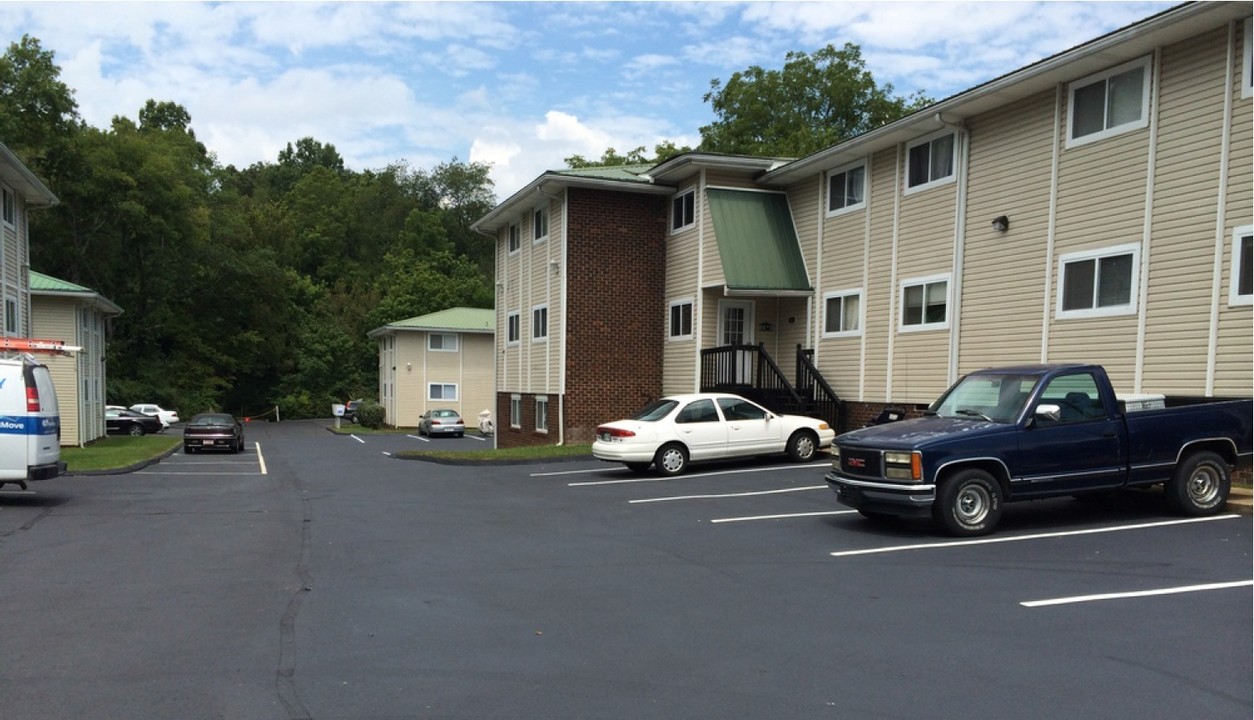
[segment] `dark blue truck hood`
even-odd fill
[[[997,435],[1016,432],[1015,424],[990,422],[975,418],[958,418],[929,416],[868,427],[844,433],[836,438],[836,444],[842,446],[860,446],[881,449],[923,449],[957,440],[966,441],[976,437]]]

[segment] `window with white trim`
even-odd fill
[[[823,338],[831,337],[854,336],[859,335],[861,330],[862,296],[861,290],[841,290],[824,294],[824,313]]]
[[[866,172],[865,162],[832,171],[828,173],[828,203],[827,214],[830,216],[852,211],[865,207],[865,194]]]
[[[688,340],[693,338],[693,314],[694,304],[692,299],[686,298],[671,302],[669,309],[668,340]]]
[[[1244,32],[1242,40],[1243,45],[1242,58],[1242,74],[1241,97],[1245,99],[1254,96],[1254,18],[1247,18],[1244,23]]]
[[[919,330],[943,329],[948,327],[948,292],[949,274],[931,276],[904,280],[901,285],[901,318],[900,329],[904,331]]]
[[[517,394],[512,394],[510,398],[510,426],[514,428],[521,428],[521,395]]]
[[[695,187],[672,198],[671,221],[671,232],[678,232],[695,224]]]
[[[519,223],[511,223],[508,227],[507,231],[508,237],[508,254],[515,254],[520,251],[521,243],[521,229]]]
[[[458,334],[434,333],[428,334],[428,349],[432,351],[455,352],[458,350]]]
[[[2,201],[3,209],[2,216],[4,225],[12,227],[16,225],[16,197],[14,192],[7,187],[2,187],[0,191],[2,194]]]
[[[6,295],[5,300],[5,305],[4,330],[7,335],[20,335],[18,312],[18,301],[16,297],[11,295]]]
[[[907,146],[907,163],[906,192],[913,192],[955,181],[956,132],[948,131],[919,140]]]
[[[1151,57],[1148,56],[1072,82],[1069,86],[1067,147],[1081,145],[1147,126],[1149,107],[1149,84]]]
[[[1229,301],[1229,305],[1254,305],[1254,226],[1244,226],[1234,229],[1232,247]]]
[[[1056,315],[1060,319],[1130,314],[1136,312],[1136,294],[1139,272],[1140,244],[1126,244],[1103,249],[1065,254],[1059,257],[1060,276]]]
[[[457,384],[449,383],[428,383],[428,399],[434,401],[438,400],[454,402],[458,400],[458,388]]]
[[[536,414],[535,427],[538,432],[547,432],[548,428],[547,417],[548,413],[549,401],[547,396],[537,396],[535,401],[536,403]]]
[[[517,344],[520,340],[521,336],[520,315],[519,311],[509,311],[506,316],[506,338],[507,344]]]
[[[543,207],[535,210],[533,214],[533,243],[543,242],[547,237],[549,233],[548,218],[548,207]]]
[[[532,313],[532,339],[536,342],[542,342],[547,340],[548,334],[548,309],[547,305],[533,306]]]

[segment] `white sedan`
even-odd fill
[[[593,456],[604,461],[621,462],[634,471],[643,472],[653,465],[662,475],[676,475],[685,471],[690,462],[785,453],[796,462],[812,461],[819,449],[830,447],[836,434],[825,421],[803,416],[777,414],[740,396],[716,393],[700,393],[665,397],[651,404],[631,418],[598,425],[592,448]]]
[[[166,410],[155,404],[135,404],[128,409],[147,415],[157,416],[161,421],[164,429],[180,421],[177,411],[171,410]]]

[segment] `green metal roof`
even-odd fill
[[[395,331],[449,331],[475,333],[495,333],[495,311],[491,309],[456,307],[395,322],[368,332],[368,336],[373,337]]]
[[[28,273],[30,291],[34,294],[53,296],[57,295],[78,297],[107,314],[117,315],[123,312],[121,308],[92,289],[35,271],[31,270]]]
[[[786,195],[758,191],[711,188],[706,191],[727,288],[733,291],[761,291],[770,292],[793,291],[812,291]]]
[[[650,182],[649,178],[641,177],[654,166],[650,164],[635,164],[633,165],[592,167],[573,169],[565,169],[550,171],[554,174],[576,177],[593,178],[608,180],[643,182]]]

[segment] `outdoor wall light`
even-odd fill
[[[1008,230],[1010,223],[1009,218],[1005,215],[1000,215],[992,220],[992,226],[995,231],[1000,232],[1005,232]]]

